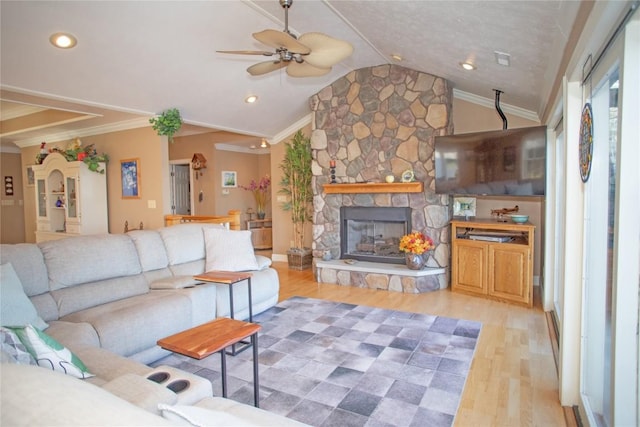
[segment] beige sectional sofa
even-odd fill
[[[226,245],[230,242],[205,242],[207,228],[221,228],[217,224],[189,223],[153,230],[139,230],[121,234],[83,236],[34,244],[0,245],[0,264],[12,264],[26,294],[35,307],[39,316],[49,325],[44,332],[74,352],[95,376],[84,380],[73,379],[75,384],[96,385],[106,391],[156,415],[161,414],[157,404],[191,405],[210,398],[203,405],[210,408],[228,405],[226,399],[214,400],[210,381],[164,365],[154,369],[146,365],[170,354],[156,345],[157,340],[229,313],[228,285],[196,282],[192,276],[205,271],[207,245],[215,244]],[[252,310],[257,314],[275,305],[278,300],[279,284],[277,272],[272,269],[268,258],[256,256],[258,269],[252,272]],[[234,284],[234,309],[236,318],[246,318],[248,314],[247,282]],[[11,374],[15,368],[2,364],[2,416],[4,420],[14,384],[8,385],[4,373]],[[190,386],[176,394],[166,386],[185,379]],[[158,371],[168,373],[169,377],[159,383],[146,379]],[[36,367],[37,372],[28,374],[35,382],[45,369]],[[42,385],[61,381],[44,376]],[[236,404],[248,413],[260,410]],[[282,424],[291,421],[275,416]]]

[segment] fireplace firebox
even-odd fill
[[[399,242],[402,236],[411,231],[411,208],[405,207],[340,207],[340,238],[341,258],[384,263],[404,264],[404,254],[399,249]]]

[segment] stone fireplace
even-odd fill
[[[451,134],[453,130],[451,118],[452,88],[445,79],[395,65],[382,65],[353,71],[326,87],[311,98],[310,103],[313,113],[311,138],[313,158],[314,221],[313,226],[313,255],[317,278],[325,282],[354,286],[386,289],[415,293],[447,287],[449,261],[448,196],[434,194],[434,136]],[[329,258],[344,267],[345,248],[341,243],[341,219],[340,212],[342,207],[387,208],[402,208],[408,211],[411,229],[423,231],[433,239],[436,247],[430,254],[427,266],[439,272],[433,275],[405,273],[398,275],[379,273],[379,260],[357,262],[359,270],[371,267],[371,272],[346,270],[341,267],[333,268],[322,260]],[[405,171],[412,171],[420,189],[406,190],[396,184],[385,184],[385,177],[392,174],[398,182]],[[335,175],[340,191],[326,191],[324,187],[330,185],[330,162],[335,162]],[[375,239],[381,234],[374,232],[373,241],[375,253]],[[397,264],[394,271],[404,267]]]
[[[399,249],[400,238],[412,230],[411,225],[411,209],[399,207],[348,207],[342,206],[340,210],[340,250],[342,259],[352,259],[365,261],[398,264],[405,264],[404,255]]]

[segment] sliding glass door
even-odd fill
[[[595,88],[592,99],[593,120],[593,160],[588,181],[585,185],[586,207],[585,214],[585,264],[583,296],[583,342],[582,393],[586,409],[598,426],[608,426],[611,418],[611,367],[612,353],[611,338],[613,241],[615,228],[616,156],[618,137],[618,93],[619,89],[618,66],[616,65]]]

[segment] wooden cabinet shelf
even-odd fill
[[[325,194],[352,194],[375,193],[418,193],[423,191],[423,182],[417,182],[397,183],[381,183],[377,182],[365,183],[330,184],[324,184],[323,187]]]
[[[474,295],[479,295],[487,298],[514,303],[531,307],[533,303],[533,271],[534,235],[535,226],[529,223],[519,224],[498,222],[493,220],[451,221],[452,245],[452,260],[451,265],[452,291]]]
[[[272,219],[263,219],[261,220],[250,220],[246,221],[247,226],[247,230],[251,231],[251,237],[254,248],[259,250],[268,249],[272,248]]]

